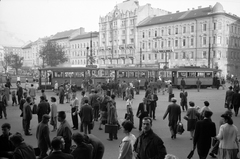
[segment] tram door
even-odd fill
[[[177,71],[172,71],[172,84],[177,85]]]

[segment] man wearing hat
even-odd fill
[[[36,159],[35,152],[32,146],[29,145],[25,143],[23,138],[21,134],[21,133],[18,132],[16,133],[10,137],[10,140],[16,148],[15,149],[13,153],[13,158],[16,159]]]
[[[177,139],[176,138],[177,129],[176,131],[178,121],[181,122],[181,109],[179,105],[175,103],[177,102],[176,98],[172,98],[172,100],[171,98],[172,104],[169,105],[163,117],[163,121],[165,119],[168,114],[169,124],[171,134],[171,138],[173,139]]]
[[[70,153],[75,157],[73,158],[80,159],[92,159],[93,146],[90,144],[85,143],[84,141],[84,137],[81,133],[77,132],[75,132],[72,136],[72,140],[76,143],[77,147]]]
[[[200,109],[199,114],[200,112],[200,118],[201,120],[205,117],[204,116],[205,111],[213,111],[209,108],[209,104],[210,105],[208,101],[204,101],[204,106]]]
[[[38,141],[38,146],[40,150],[40,155],[38,159],[42,159],[47,156],[48,147],[49,148],[51,147],[50,142],[50,135],[49,137],[50,133],[48,124],[50,117],[50,116],[46,114],[45,113],[42,117],[42,121],[39,124],[37,128],[36,135],[36,137]]]
[[[226,92],[225,103],[225,108],[232,109],[231,106],[232,108],[232,101],[233,95],[234,93],[232,89],[234,88],[231,86],[230,86],[228,91]]]

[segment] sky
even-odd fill
[[[84,27],[86,31],[99,31],[99,17],[104,16],[108,13],[113,10],[116,4],[123,2],[123,0],[0,0],[0,45],[7,46],[22,46],[28,42],[38,40],[36,39],[56,34],[58,32]],[[224,9],[227,13],[231,13],[240,16],[240,0],[170,0],[138,0],[140,5],[144,5],[148,3],[154,8],[158,8],[169,11],[173,13],[177,11],[185,11],[189,8],[198,8],[198,6],[207,7],[210,5],[214,6],[218,2],[222,4]]]

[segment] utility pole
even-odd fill
[[[140,48],[140,67],[142,67],[142,48]]]
[[[89,58],[88,57],[89,47],[85,48],[87,49],[86,58],[86,65],[87,67],[88,63]]]
[[[92,31],[91,31],[90,44],[90,65],[93,65],[93,58],[92,55],[93,57],[92,52]]]
[[[211,55],[211,37],[209,37],[209,42],[208,55],[208,68],[210,68],[210,63],[211,59],[210,61]]]

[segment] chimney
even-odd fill
[[[85,28],[81,27],[80,28],[80,34],[81,36],[84,32],[85,34]]]
[[[202,7],[203,6],[198,6],[198,9],[201,9]]]

